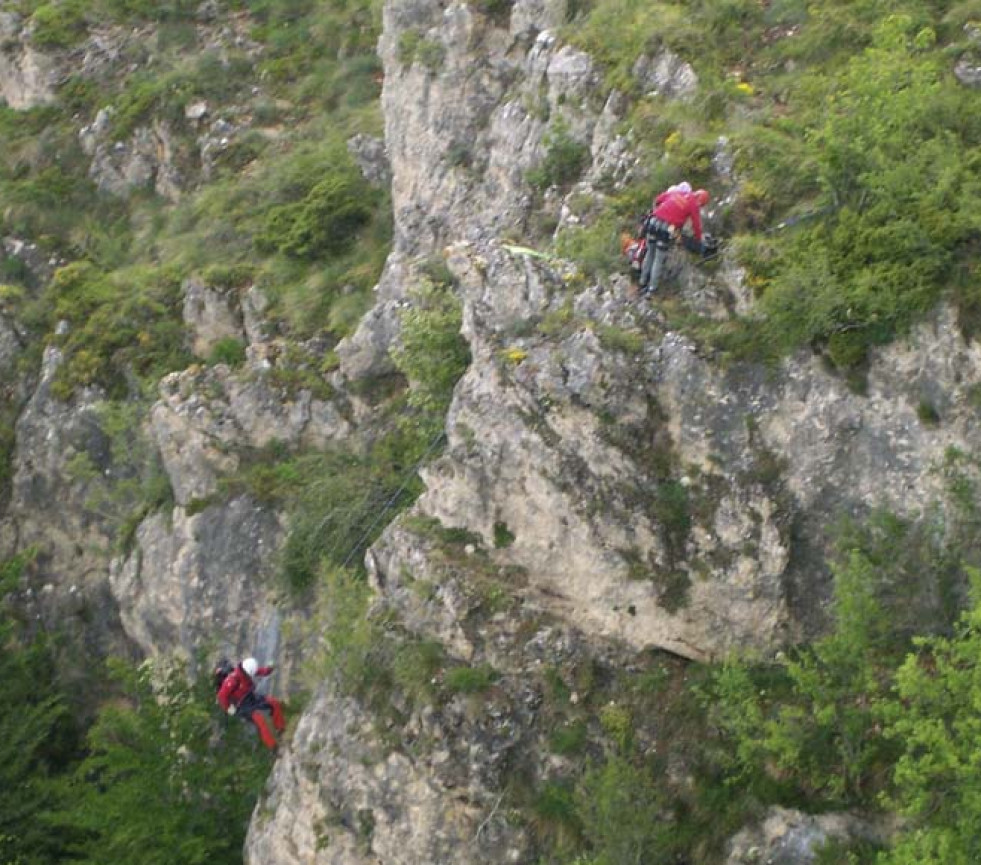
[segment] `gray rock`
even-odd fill
[[[642,88],[650,95],[659,95],[684,101],[691,100],[698,88],[698,78],[692,66],[670,50],[665,49],[654,56],[642,55],[636,62],[633,68],[634,77],[640,82]]]
[[[365,179],[371,184],[386,188],[391,181],[391,170],[385,148],[385,143],[382,139],[362,134],[358,134],[347,141],[348,150],[355,160]]]
[[[278,632],[278,617],[272,604],[271,588],[274,556],[284,532],[279,516],[244,497],[210,507],[190,517],[180,506],[168,514],[154,514],[137,528],[133,550],[125,557],[112,560],[109,580],[127,635],[149,656],[181,651],[190,657],[198,646],[214,645],[219,654],[235,655],[255,652],[261,644],[270,663],[277,659],[278,639],[267,639]]]
[[[730,842],[725,865],[811,865],[817,861],[822,847],[831,842],[847,843],[860,840],[882,843],[888,835],[888,828],[847,813],[810,815],[794,810],[773,806],[760,824],[743,829]]]
[[[183,308],[183,319],[189,331],[191,349],[199,358],[207,358],[216,344],[224,339],[233,338],[244,342],[244,334],[241,308],[231,293],[217,290],[198,279],[193,278],[185,281],[183,288],[184,299]]]
[[[975,88],[981,87],[981,64],[975,56],[971,55],[965,55],[954,65],[954,72],[955,76],[960,83],[968,87]]]
[[[24,23],[18,14],[3,11],[0,15],[0,95],[9,107],[19,110],[28,109],[53,102],[55,98],[55,87],[58,81],[58,71],[54,62],[51,58],[35,49],[30,43],[24,28]]]

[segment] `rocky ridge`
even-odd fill
[[[20,404],[10,492],[0,523],[0,553],[35,547],[42,551],[25,591],[38,615],[76,622],[96,651],[192,652],[217,634],[222,649],[280,659],[310,650],[268,581],[285,534],[284,515],[268,503],[216,493],[246,452],[276,442],[294,450],[354,439],[368,410],[356,395],[358,383],[391,371],[399,317],[424,262],[443,258],[456,283],[473,363],[457,388],[446,422],[447,450],[422,472],[427,489],[411,513],[390,526],[368,555],[376,615],[386,612],[409,640],[435,640],[453,664],[492,667],[497,678],[481,699],[467,699],[437,680],[434,705],[418,705],[396,689],[399,724],[327,681],[303,712],[253,819],[245,857],[255,863],[533,862],[535,841],[505,801],[517,764],[536,779],[564,777],[569,768],[547,750],[542,720],[547,668],[570,680],[597,658],[609,668],[629,668],[643,650],[658,649],[689,659],[715,659],[738,647],[770,651],[822,628],[827,588],[828,521],[842,513],[863,514],[883,505],[911,518],[946,495],[942,466],[950,451],[969,452],[977,435],[981,356],[947,309],[871,359],[866,393],[856,395],[813,354],[802,352],[774,369],[724,364],[638,301],[623,277],[593,285],[570,265],[520,248],[542,210],[557,214],[559,227],[589,219],[580,202],[634,176],[629,137],[616,131],[624,96],[598,98],[600,77],[591,57],[561,42],[564,0],[516,0],[505,19],[486,15],[472,4],[413,0],[385,4],[380,54],[384,63],[385,160],[374,141],[355,144],[370,180],[391,183],[396,232],[376,306],[337,351],[340,362],[329,392],[281,385],[270,373],[288,362],[264,318],[266,302],[258,290],[227,291],[193,279],[182,288],[189,347],[202,360],[225,338],[247,346],[243,366],[196,366],[166,377],[142,430],[168,479],[174,500],[138,523],[127,548],[119,549],[92,503],[117,467],[99,412],[106,395],[92,388],[65,402],[50,394],[60,352],[49,346],[37,377],[12,373],[24,348],[0,305],[0,374]],[[154,123],[113,142],[109,111],[80,133],[98,186],[115,195],[145,186],[174,201],[249,118],[213,116],[210,106],[189,106],[187,118],[201,127],[196,153],[177,152],[166,127]],[[21,37],[17,19],[3,16],[2,97],[14,108],[50,100],[57,69]],[[733,841],[729,863],[749,862],[782,843],[811,851],[819,839],[866,833],[855,821],[779,815]],[[588,148],[591,163],[573,191],[536,194],[528,182],[558,124]],[[733,262],[713,274],[681,271],[679,302],[720,317],[752,304]],[[638,60],[634,73],[646,91],[685,100],[698,90],[693,70],[664,51]],[[436,67],[403,56],[409,31],[439,48]],[[85,49],[94,69],[118,51],[115,34],[101,34]],[[468,538],[462,546],[434,540],[435,525]],[[215,28],[216,39],[243,39],[235,29]],[[287,662],[277,687],[291,688],[293,671]]]

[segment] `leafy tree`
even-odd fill
[[[6,709],[0,718],[0,862],[22,865],[43,865],[63,861],[65,836],[51,835],[38,818],[58,805],[58,795],[52,779],[76,757],[80,732],[57,680],[57,670],[49,642],[42,634],[25,638],[5,601],[0,616],[0,676],[3,680]],[[30,557],[28,552],[0,564],[0,592],[4,597],[14,587]]]
[[[122,689],[121,698],[105,706],[88,734],[89,753],[65,786],[67,807],[54,818],[55,825],[85,835],[71,847],[78,861],[95,865],[189,865],[241,862],[241,850],[251,813],[271,759],[256,744],[252,730],[238,720],[224,722],[219,732],[209,682],[189,683],[184,665],[147,662],[136,670],[121,663],[110,664],[113,681]]]
[[[893,772],[895,792],[885,801],[912,822],[891,851],[879,856],[881,865],[967,865],[981,860],[981,776],[978,768],[981,761],[981,665],[981,573],[973,573],[974,605],[962,616],[955,635],[916,639],[916,652],[909,655],[896,673],[894,696],[885,709],[886,735],[903,749]]]
[[[884,694],[888,680],[891,638],[889,623],[876,597],[877,579],[872,562],[855,551],[836,569],[835,630],[828,636],[781,659],[778,670],[757,669],[739,660],[724,665],[716,675],[711,701],[716,721],[734,741],[730,764],[745,781],[754,781],[766,766],[807,795],[840,804],[861,800],[868,786],[875,783],[891,757],[890,743],[878,736],[877,700]]]
[[[664,807],[650,770],[634,764],[624,757],[616,756],[586,773],[577,791],[576,804],[584,835],[592,851],[593,865],[647,865],[651,863],[672,861],[669,842],[670,824],[665,820]]]

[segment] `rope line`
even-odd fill
[[[396,492],[389,499],[359,539],[343,562],[342,568],[346,568],[361,547],[384,516],[393,506],[408,486],[413,477],[417,474],[419,469],[446,437],[444,431],[440,431],[430,444],[426,451],[415,464],[406,474],[403,482]]]

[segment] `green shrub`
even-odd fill
[[[71,324],[63,342],[64,362],[57,371],[53,385],[55,394],[65,399],[76,387],[97,384],[105,388],[113,398],[128,392],[127,376],[155,379],[169,371],[186,366],[191,361],[184,347],[184,332],[181,309],[180,279],[176,273],[139,269],[107,275],[88,262],[79,262],[59,268],[45,292],[45,322],[50,329],[59,321],[66,320]]]
[[[444,683],[448,690],[455,693],[473,694],[483,692],[490,688],[497,677],[496,671],[489,664],[483,664],[477,667],[455,667],[446,671],[444,678]]]
[[[543,191],[551,186],[568,187],[578,180],[589,164],[591,156],[589,146],[573,138],[564,124],[558,122],[549,130],[544,139],[545,156],[539,165],[528,172],[527,180],[534,187]]]
[[[575,225],[564,227],[556,239],[555,249],[559,256],[576,262],[588,276],[600,278],[622,269],[624,260],[620,248],[621,221],[612,211],[602,215],[587,225]]]
[[[80,0],[60,0],[60,2],[45,3],[34,10],[31,20],[33,27],[31,39],[41,49],[59,49],[69,47],[84,38],[86,34],[86,23],[84,5]]]
[[[460,333],[462,322],[462,309],[459,301],[448,286],[439,286],[424,280],[409,296],[412,304],[401,313],[401,347],[392,354],[397,366],[410,382],[409,404],[421,417],[428,433],[442,429],[443,419],[451,401],[454,387],[469,365],[470,359],[469,345]]]
[[[360,229],[371,221],[377,196],[363,180],[355,167],[349,161],[336,166],[309,189],[301,200],[273,207],[266,215],[264,225],[256,237],[256,244],[260,251],[269,252],[276,251],[300,258],[312,260],[344,252],[353,242]]]
[[[407,640],[399,646],[392,663],[392,672],[394,683],[417,704],[430,702],[435,691],[435,680],[438,672],[445,662],[445,656],[442,645],[438,641],[424,640]]]
[[[288,587],[295,592],[304,592],[314,584],[321,562],[325,560],[336,567],[362,569],[365,551],[392,519],[414,501],[423,488],[415,472],[417,460],[434,454],[433,442],[421,440],[410,433],[396,431],[377,439],[367,453],[359,454],[339,449],[302,455],[282,465],[273,454],[272,494],[286,502],[290,513],[288,537],[282,550],[282,575]],[[251,478],[247,475],[237,480],[248,489]]]
[[[582,823],[583,834],[598,863],[647,863],[672,861],[670,837],[671,825],[662,814],[663,800],[651,773],[646,767],[635,765],[626,758],[618,756],[586,772],[576,792],[577,812]]]
[[[495,22],[501,25],[506,25],[509,21],[512,8],[514,4],[514,0],[477,0],[474,4],[474,8],[481,13],[486,15]]]
[[[894,790],[887,801],[904,817],[903,827],[892,850],[877,860],[885,865],[936,865],[974,860],[981,814],[976,793],[976,765],[978,757],[977,706],[981,695],[976,671],[981,629],[981,605],[977,600],[981,584],[977,573],[973,574],[973,603],[952,636],[917,639],[915,652],[909,655],[895,674],[895,694],[884,708],[886,738],[902,750],[893,767]]]
[[[553,731],[549,738],[549,747],[552,752],[564,756],[571,756],[581,753],[585,748],[588,738],[588,727],[581,719],[564,724]]]
[[[978,133],[965,116],[962,95],[947,82],[938,58],[917,48],[919,38],[909,17],[890,16],[881,23],[874,44],[852,59],[836,78],[808,143],[827,201],[836,208],[818,224],[806,224],[784,243],[774,277],[761,300],[774,337],[791,346],[813,341],[828,342],[831,360],[846,369],[863,361],[866,347],[887,341],[935,304],[951,270],[956,250],[977,231],[976,213],[962,204],[977,182],[967,154]]]
[[[208,363],[212,365],[225,364],[233,368],[241,366],[246,361],[246,347],[242,340],[235,337],[225,337],[216,342],[212,347],[208,357]]]
[[[445,58],[445,49],[442,43],[435,39],[430,39],[417,30],[406,30],[400,36],[397,51],[398,60],[404,66],[410,66],[417,61],[431,72],[437,72],[441,67]]]
[[[494,522],[493,533],[494,531],[494,546],[499,549],[509,547],[514,543],[516,536],[512,533],[505,522]]]

